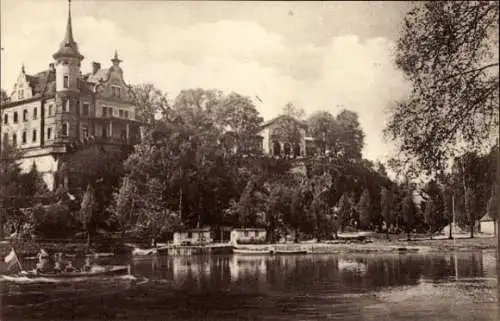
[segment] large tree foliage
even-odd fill
[[[145,123],[150,125],[154,125],[157,118],[164,118],[168,117],[170,106],[167,94],[163,92],[152,84],[147,83],[134,86],[133,88],[134,96],[134,101],[136,108],[136,118]]]
[[[359,214],[359,220],[361,228],[367,229],[370,228],[371,222],[372,224],[372,219],[371,217],[372,213],[370,201],[370,196],[369,192],[366,188],[362,194],[357,205],[357,210]]]
[[[495,235],[497,232],[496,227],[497,229],[498,211],[498,194],[497,188],[498,190],[498,185],[494,183],[493,189],[492,187],[490,198],[488,201],[487,212],[492,219],[493,219],[494,225],[494,229]]]
[[[416,158],[419,165],[428,170],[435,170],[445,167],[444,162],[453,154],[455,145],[464,145],[471,150],[490,145],[498,134],[499,117],[498,32],[499,4],[495,1],[429,1],[418,5],[406,15],[402,33],[397,45],[396,56],[396,63],[412,84],[410,99],[393,107],[391,120],[386,130],[388,135],[399,141],[403,155]]]
[[[22,190],[19,182],[21,178],[21,170],[19,166],[19,159],[20,155],[17,150],[6,142],[2,142],[3,146],[0,149],[0,238],[3,238],[4,234],[4,224],[8,221],[9,215],[13,215],[16,211],[15,209],[23,206],[17,202]]]
[[[97,206],[96,201],[95,192],[92,186],[89,184],[83,196],[80,209],[80,221],[86,234],[87,238],[87,246],[91,245],[92,224],[92,222],[95,218]]]
[[[230,95],[224,96],[212,111],[215,122],[221,129],[229,131],[232,138],[234,138],[236,151],[249,152],[254,151],[255,137],[260,129],[260,126],[263,120],[252,101],[249,98],[236,93],[231,93]]]
[[[432,234],[439,230],[448,222],[448,218],[445,212],[445,203],[444,198],[443,191],[441,187],[435,180],[431,180],[426,185],[423,190],[423,197],[425,201],[425,205],[424,214],[426,225],[427,223],[432,238]]]
[[[411,189],[410,191],[409,189],[403,199],[402,210],[402,217],[403,229],[407,234],[407,238],[409,241],[411,232],[414,228],[414,225],[416,220],[417,210],[413,197]]]

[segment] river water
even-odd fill
[[[448,254],[335,255],[231,256],[152,257],[139,259],[114,258],[101,263],[131,263],[134,277],[118,277],[111,279],[89,280],[67,283],[47,280],[41,283],[31,283],[27,280],[16,282],[1,280],[1,320],[131,320],[135,321],[194,320],[357,320],[412,320],[441,321],[498,320],[496,257],[494,251],[468,253]]]

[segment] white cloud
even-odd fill
[[[226,21],[196,23],[184,29],[165,22],[147,24],[139,37],[127,32],[113,21],[89,16],[77,16],[73,21],[75,37],[85,58],[83,65],[84,71],[89,71],[91,62],[98,61],[106,68],[116,48],[123,61],[126,80],[132,83],[149,81],[166,91],[173,97],[183,88],[216,88],[226,91],[235,91],[253,97],[257,95],[264,100],[263,104],[255,102],[266,119],[276,115],[289,100],[309,114],[317,110],[327,110],[335,114],[343,107],[359,112],[361,124],[366,133],[365,156],[372,159],[381,158],[390,150],[382,140],[381,131],[384,125],[384,110],[390,102],[406,94],[407,88],[400,72],[393,67],[391,53],[394,43],[384,38],[371,38],[363,40],[355,35],[334,37],[322,44],[289,42],[284,36],[268,31],[256,22],[248,21]],[[2,87],[10,88],[19,72],[21,63],[25,63],[29,74],[45,69],[63,37],[65,22],[65,13],[57,11],[48,21],[26,20],[16,28],[9,28],[2,25],[2,46],[6,47],[2,61]]]

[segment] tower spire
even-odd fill
[[[111,60],[114,66],[117,66],[123,61],[119,59],[118,56],[117,50],[115,50],[114,56],[112,60]]]
[[[66,45],[70,44],[74,44],[75,42],[73,38],[72,28],[71,13],[71,0],[68,0],[68,16],[66,30],[64,41],[65,46]]]
[[[81,60],[83,59],[83,56],[79,53],[77,44],[74,39],[72,29],[71,6],[71,0],[68,0],[68,16],[65,34],[64,38],[60,45],[59,51],[55,53],[53,57],[56,59],[59,57],[75,57]]]

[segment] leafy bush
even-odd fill
[[[43,238],[65,238],[72,237],[81,227],[75,214],[70,212],[67,206],[60,204],[53,204],[48,206],[36,205],[31,210],[30,224],[34,235]]]

